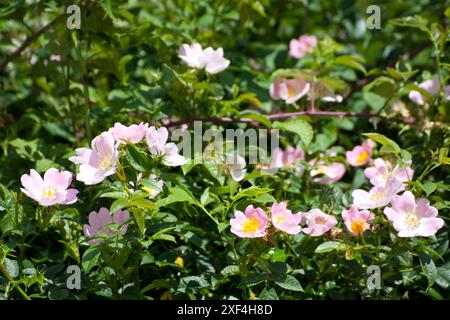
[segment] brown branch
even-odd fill
[[[59,17],[58,17],[46,25],[40,28],[36,31],[27,37],[23,43],[13,52],[7,56],[6,57],[0,64],[0,73],[4,72],[6,67],[11,61],[20,56],[23,51],[33,42],[54,24],[55,24]]]

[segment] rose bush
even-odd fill
[[[325,1],[304,2],[286,1],[168,1],[145,3],[122,1],[36,1],[31,4],[13,1],[0,8],[2,42],[0,64],[0,299],[385,299],[450,298],[450,258],[448,234],[450,201],[450,99],[448,47],[450,10],[443,4],[407,4],[395,0],[381,6],[382,24],[378,31],[366,28],[368,2],[355,2],[351,6]],[[70,28],[66,8],[74,2],[80,9],[80,28]],[[74,276],[66,270],[73,265],[81,267],[80,288],[69,286]],[[378,284],[372,285],[370,267],[378,266]]]

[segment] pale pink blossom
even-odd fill
[[[84,235],[89,238],[94,238],[87,242],[91,245],[103,242],[104,239],[100,238],[95,238],[96,234],[103,234],[110,237],[114,237],[116,233],[106,226],[112,225],[116,225],[117,228],[121,227],[120,228],[117,233],[119,235],[123,235],[126,233],[128,226],[127,221],[130,217],[128,210],[116,211],[111,215],[108,209],[102,206],[98,213],[94,211],[90,212],[88,219],[90,223],[83,226]]]
[[[439,77],[435,76],[432,80],[427,80],[419,84],[418,87],[428,92],[431,96],[435,96],[439,91],[440,87]],[[415,103],[419,105],[424,105],[425,103],[425,99],[419,91],[413,90],[409,92],[409,98]]]
[[[109,131],[113,136],[119,143],[130,143],[135,144],[140,142],[145,136],[148,128],[148,124],[142,122],[138,125],[134,124],[128,127],[121,124],[117,122]]]
[[[278,100],[284,100],[286,104],[290,104],[294,103],[307,94],[310,88],[310,84],[306,80],[299,78],[290,79],[280,78],[276,78],[270,87],[270,95],[273,99]]]
[[[393,169],[391,164],[387,161],[380,158],[376,158],[374,162],[374,167],[369,167],[364,170],[364,173],[373,186],[380,184],[385,185],[389,179],[396,179],[401,183],[399,188],[396,193],[405,190],[405,184],[402,182],[410,181],[412,180],[414,171],[412,170],[410,166],[402,168],[397,164]]]
[[[289,146],[284,150],[280,148],[276,148],[273,152],[271,160],[271,167],[276,168],[289,167],[299,160],[305,160],[305,154],[303,150],[299,148],[295,148],[291,146]]]
[[[153,126],[148,128],[146,135],[146,139],[150,152],[154,156],[163,156],[162,163],[168,166],[179,166],[187,163],[187,159],[180,155],[178,151],[178,148],[175,143],[167,143],[168,137],[168,130],[164,127],[158,128],[158,129]]]
[[[350,165],[355,167],[362,166],[369,162],[371,158],[373,145],[370,139],[359,146],[354,147],[351,151],[346,151],[346,158],[348,162]]]
[[[61,56],[59,55],[52,54],[50,57],[50,61],[56,61],[60,62],[61,60]]]
[[[301,214],[302,216],[302,223],[307,225],[303,227],[302,232],[311,236],[321,236],[327,232],[337,224],[337,220],[334,216],[326,214],[319,209],[316,208],[309,211]]]
[[[343,210],[342,213],[343,220],[349,232],[356,236],[362,236],[365,230],[369,230],[372,228],[368,222],[374,220],[374,216],[367,210],[363,210],[359,211],[356,207],[352,206],[349,210]]]
[[[244,179],[247,171],[246,168],[246,163],[245,158],[236,153],[229,153],[226,157],[226,167],[231,177],[234,181],[240,181]]]
[[[394,229],[398,232],[398,237],[414,237],[419,236],[428,237],[434,235],[439,229],[443,227],[444,223],[443,219],[437,217],[438,213],[438,210],[430,205],[428,200],[421,198],[416,201],[414,196],[410,191],[405,191],[401,196],[395,195],[391,201],[391,207],[387,207],[384,209],[384,213],[393,224]]]
[[[444,99],[448,101],[450,100],[450,85],[446,86],[445,85],[444,92]]]
[[[80,164],[79,172],[76,179],[83,182],[87,185],[93,185],[102,182],[107,177],[114,174],[116,171],[116,164],[118,156],[118,144],[110,132],[104,132],[93,139],[91,145],[91,149],[83,148],[76,149],[76,156],[70,157],[69,160],[77,164]]]
[[[310,171],[310,176],[313,177],[313,181],[320,184],[327,184],[334,183],[340,180],[345,174],[345,165],[341,163],[337,162],[333,162],[329,164],[324,164],[326,163],[321,160],[316,163],[316,168]],[[315,177],[318,176],[320,177]]]
[[[38,58],[36,55],[32,55],[30,59],[30,64],[33,65],[37,63],[39,59]]]
[[[264,237],[266,234],[266,229],[268,222],[268,217],[261,208],[254,208],[253,205],[249,205],[245,210],[245,214],[240,211],[235,211],[235,218],[230,219],[231,232],[240,237],[245,238],[251,238]]]
[[[396,179],[391,179],[385,184],[379,184],[375,186],[367,192],[367,191],[361,189],[357,189],[352,192],[353,202],[353,206],[359,209],[372,209],[386,206],[390,202],[392,198],[398,191],[403,184]]]
[[[178,56],[189,66],[193,68],[201,69],[205,69],[209,74],[215,74],[220,72],[226,69],[229,65],[230,61],[224,58],[223,48],[219,48],[215,50],[213,48],[209,47],[205,49],[202,49],[201,45],[197,43],[193,43],[192,45],[184,44],[179,48]]]
[[[60,171],[55,168],[49,168],[44,174],[43,178],[32,168],[29,175],[25,174],[21,176],[22,187],[21,191],[29,197],[36,201],[43,206],[50,206],[58,204],[74,204],[77,200],[78,189],[69,189],[72,179],[72,174],[68,171]]]
[[[307,35],[302,35],[297,39],[293,39],[290,41],[289,48],[289,54],[293,57],[299,59],[308,54],[312,53],[314,49],[317,45],[317,39],[315,36]]]
[[[279,203],[274,203],[270,209],[271,213],[272,224],[278,229],[292,235],[299,233],[302,229],[298,224],[302,221],[302,217],[301,213],[292,214],[291,210],[288,210],[284,201]]]

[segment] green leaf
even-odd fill
[[[338,56],[334,61],[334,64],[347,66],[354,69],[363,72],[365,75],[367,72],[365,68],[362,63],[364,62],[364,60],[358,57],[349,55]]]
[[[133,145],[132,144],[128,144],[127,149],[127,157],[132,167],[138,171],[142,172],[146,171],[147,170],[145,169],[150,167],[149,159],[142,153]]]
[[[128,200],[126,199],[116,199],[112,204],[110,208],[110,212],[113,213],[127,207],[129,204]]]
[[[294,291],[303,291],[303,289],[300,283],[296,278],[291,275],[286,275],[278,274],[273,277],[273,279],[277,285],[284,289]]]
[[[306,146],[309,145],[313,138],[313,129],[308,122],[301,118],[291,119],[283,122],[275,121],[273,124],[273,128],[289,131],[295,133],[300,136],[301,140]]]
[[[323,253],[330,252],[336,250],[345,250],[346,245],[336,241],[328,241],[321,244],[315,249],[315,253]]]
[[[437,189],[437,184],[430,181],[428,181],[422,185],[422,188],[425,192],[427,196],[428,196],[432,193]]]
[[[19,266],[17,261],[7,258],[5,258],[4,264],[7,272],[10,277],[12,278],[16,278],[19,274]]]
[[[99,259],[101,254],[101,251],[99,246],[90,246],[84,253],[82,259],[82,267],[84,271],[84,272],[88,273],[93,267],[97,265]]]
[[[145,221],[144,216],[142,211],[138,209],[133,209],[132,212],[134,220],[136,223],[141,234],[142,235],[146,234],[145,233]]]
[[[385,150],[389,150],[392,152],[396,153],[400,153],[401,149],[398,144],[394,141],[381,134],[377,133],[364,133],[363,135],[371,139],[376,142],[380,143],[381,145],[389,147],[390,148]]]
[[[429,31],[428,24],[428,20],[424,18],[419,15],[405,17],[393,19],[392,18],[389,22],[392,24],[405,27],[410,27],[417,28],[423,31],[427,32]]]
[[[433,286],[438,277],[438,271],[431,257],[424,254],[420,254],[420,262],[423,274],[425,275],[428,280],[428,286],[429,288]]]
[[[446,289],[450,288],[450,262],[449,262],[444,265],[439,267],[437,267],[437,274],[436,283],[443,288]]]
[[[127,194],[124,192],[106,192],[102,194],[101,193],[100,197],[103,198],[124,199],[127,199]]]
[[[157,201],[155,204],[158,207],[166,206],[173,203],[180,202],[187,202],[190,204],[199,204],[198,200],[194,197],[190,191],[186,189],[179,186],[177,187],[173,187],[169,188],[169,196],[163,199]]]
[[[242,281],[239,286],[240,288],[245,287],[249,287],[254,286],[266,280],[267,280],[267,275],[262,273],[250,273],[246,276],[248,277],[243,278]]]
[[[239,274],[240,272],[239,266],[235,265],[229,265],[225,267],[221,272],[222,275],[228,277],[230,276]]]
[[[162,233],[162,234],[157,233],[157,234],[152,235],[152,239],[155,240],[160,240],[169,241],[175,243],[176,243],[176,240],[174,236],[172,235]]]
[[[268,287],[264,288],[259,297],[262,300],[278,300],[278,296],[274,288],[266,288]]]

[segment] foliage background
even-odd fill
[[[103,206],[110,207],[114,200],[98,197],[106,189],[76,185],[82,191],[76,206],[58,209],[49,226],[41,230],[35,219],[36,205],[20,192],[20,176],[33,168],[41,172],[52,166],[75,171],[74,165],[67,160],[75,148],[88,145],[91,139],[117,122],[128,124],[142,121],[161,125],[163,118],[190,119],[192,98],[196,100],[197,114],[207,117],[238,117],[254,109],[260,114],[294,110],[271,101],[268,90],[273,72],[279,69],[302,67],[304,63],[288,56],[288,40],[303,34],[313,34],[322,39],[329,37],[341,45],[337,50],[341,54],[361,57],[364,73],[358,67],[333,66],[327,74],[346,83],[339,89],[346,94],[344,101],[339,105],[320,104],[321,110],[380,112],[381,118],[307,118],[314,130],[314,141],[304,148],[310,156],[334,146],[341,153],[360,143],[364,132],[379,132],[389,137],[411,153],[417,178],[430,164],[438,163],[449,145],[449,105],[444,101],[433,103],[427,111],[408,101],[408,85],[435,74],[438,67],[446,80],[449,70],[447,48],[435,45],[448,39],[448,1],[267,1],[185,1],[181,0],[145,1],[38,1],[0,0],[0,246],[0,261],[8,276],[0,276],[0,298],[24,298],[23,290],[29,298],[81,299],[88,298],[206,298],[316,299],[411,298],[426,296],[437,299],[449,298],[450,272],[447,225],[440,231],[436,239],[397,240],[386,230],[378,239],[367,239],[374,247],[356,243],[356,256],[348,259],[349,251],[314,252],[324,239],[306,238],[300,235],[290,239],[279,239],[270,245],[240,241],[227,230],[220,233],[203,210],[222,216],[222,222],[227,222],[233,209],[243,209],[249,201],[267,205],[274,200],[288,199],[293,209],[303,211],[315,207],[337,214],[349,204],[351,190],[367,184],[361,169],[349,170],[341,182],[328,186],[317,186],[286,171],[269,178],[256,176],[238,185],[230,180],[218,181],[204,166],[197,166],[185,175],[179,170],[159,172],[171,187],[185,185],[188,189],[171,204],[144,210],[145,237],[134,227],[119,253],[108,263],[107,254],[80,244],[81,228],[89,212]],[[177,56],[178,46],[195,40],[205,46],[222,47],[232,66],[212,79],[191,79]],[[449,166],[438,166],[427,178],[428,184],[418,183],[415,187],[437,207],[448,225],[449,214]],[[82,264],[84,272],[82,290],[69,291],[65,288],[66,268],[72,264]],[[375,263],[382,267],[384,284],[382,290],[367,290],[366,285],[366,266]],[[83,9],[81,30],[69,30],[66,25],[65,7],[76,3]],[[371,4],[381,6],[381,30],[365,29],[366,9]],[[419,28],[403,27],[392,19],[420,15]],[[413,122],[403,121],[402,115],[390,109],[397,100],[403,100]],[[430,28],[442,28],[441,39],[430,40],[429,33],[420,31],[420,22]],[[281,137],[284,145],[301,144],[298,135],[286,134]],[[184,86],[185,82],[196,84],[199,94],[193,98]],[[373,86],[366,87],[380,76],[386,77]],[[184,267],[174,262],[179,256],[184,258]],[[61,61],[51,61],[51,55],[61,55]],[[234,257],[231,248],[236,246],[239,258]],[[244,262],[247,252],[257,252]],[[38,59],[34,65],[29,62],[33,55]],[[244,124],[226,125],[245,128]],[[241,189],[250,190],[239,196]],[[171,197],[166,189],[164,197]]]

